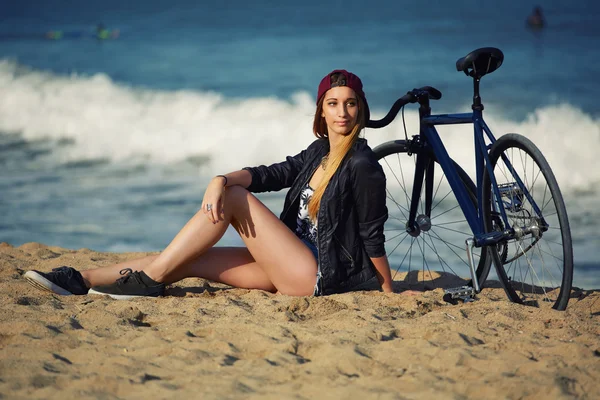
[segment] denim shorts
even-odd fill
[[[317,261],[318,261],[318,252],[317,248],[313,243],[306,239],[301,239],[304,244],[310,249],[314,256]]]
[[[317,263],[317,269],[318,267],[318,250],[316,246],[311,242],[308,240],[302,237],[301,241],[310,249],[314,256]],[[317,270],[315,286],[313,293],[313,296],[319,296],[321,293],[320,282],[321,284],[321,277],[320,272],[321,271]]]

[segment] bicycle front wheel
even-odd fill
[[[389,217],[384,229],[386,238],[386,251],[395,280],[400,279],[408,289],[431,290],[437,288],[447,288],[467,285],[472,286],[470,270],[465,241],[473,235],[464,215],[440,166],[437,161],[433,163],[433,188],[431,210],[426,209],[424,187],[418,201],[417,222],[418,226],[417,232],[408,232],[407,227],[413,187],[417,153],[409,153],[406,140],[395,140],[376,147],[374,151],[386,175],[387,208]],[[492,259],[487,256],[487,250],[482,248],[474,248],[473,260],[478,281],[482,287],[488,275]],[[460,178],[468,193],[475,209],[477,203],[474,184],[467,174],[455,163],[454,164]],[[430,150],[418,150],[429,151],[430,156],[436,161]]]
[[[558,310],[565,310],[569,300],[573,275],[573,254],[570,229],[565,205],[556,180],[545,158],[540,151],[529,139],[517,134],[508,134],[499,138],[492,146],[489,154],[491,167],[499,189],[500,199],[497,199],[493,192],[489,175],[484,173],[483,186],[484,222],[486,231],[515,229],[515,239],[499,243],[495,252],[491,252],[500,278],[510,300],[527,304],[538,305],[539,301],[552,303],[552,307]],[[510,226],[506,227],[500,214],[500,208],[504,208]]]

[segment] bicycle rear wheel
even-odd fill
[[[395,279],[400,274],[399,279],[403,279],[408,288],[420,290],[431,290],[437,288],[447,288],[467,285],[472,286],[471,277],[465,241],[474,236],[452,191],[444,173],[438,163],[434,162],[433,198],[431,210],[428,216],[425,208],[424,187],[419,200],[419,207],[417,213],[418,233],[409,234],[406,229],[409,214],[417,153],[409,153],[406,140],[397,140],[379,145],[374,150],[387,178],[386,191],[389,217],[384,229],[386,237],[386,250]],[[474,248],[473,258],[478,281],[482,287],[489,273],[491,262],[486,249]],[[477,203],[474,184],[467,174],[455,163],[454,164],[462,182],[466,188],[475,208]]]
[[[573,255],[570,228],[564,201],[556,180],[545,158],[539,150],[529,139],[517,134],[508,134],[499,138],[490,149],[490,164],[500,192],[500,201],[494,201],[489,174],[484,174],[483,185],[483,205],[490,205],[484,208],[484,225],[487,232],[512,228],[517,231],[517,238],[498,245],[498,251],[491,253],[509,299],[516,302],[537,305],[540,301],[552,303],[552,307],[558,310],[564,310],[568,303],[573,279]],[[507,215],[510,227],[505,227],[499,213],[499,207],[503,207]],[[526,192],[518,184],[515,174],[522,182]],[[535,212],[534,202],[540,212]],[[512,165],[512,169],[508,167],[507,161]]]

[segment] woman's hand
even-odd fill
[[[373,258],[375,257],[370,258],[373,263],[377,277],[383,291],[387,293],[393,293],[393,280],[391,274],[388,258],[385,254],[384,256]]]
[[[381,285],[383,292],[388,293],[393,293],[394,291],[393,287],[392,287],[391,283],[387,282],[385,282],[382,284]]]
[[[224,219],[224,196],[226,179],[221,176],[217,176],[210,181],[205,192],[202,204],[202,211],[213,224],[215,224]]]

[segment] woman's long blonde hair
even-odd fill
[[[311,220],[315,221],[319,210],[322,197],[331,179],[358,138],[361,131],[365,126],[365,104],[363,100],[360,96],[356,95],[358,103],[358,114],[356,123],[351,132],[343,138],[340,146],[330,151],[322,180],[316,188],[308,205],[308,210]],[[322,96],[317,105],[313,125],[313,131],[316,137],[321,139],[328,137],[328,131],[325,119],[322,115],[323,111],[323,105],[325,96]],[[332,88],[336,82],[337,86],[345,86],[345,77],[341,74],[333,74],[331,77]]]

